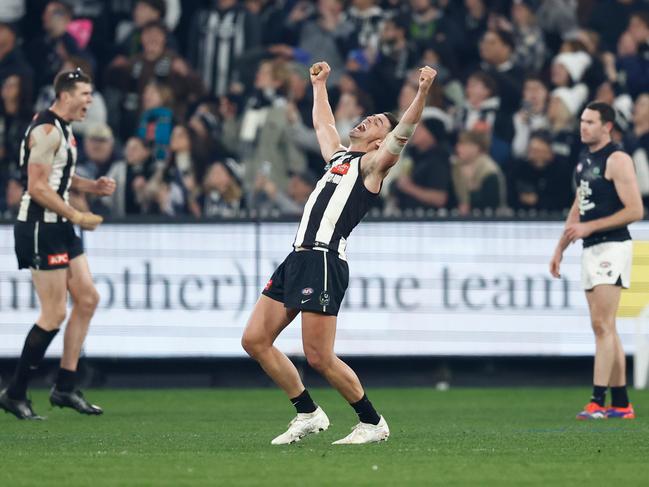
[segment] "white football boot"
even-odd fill
[[[376,425],[361,422],[352,428],[352,432],[347,436],[339,440],[332,443],[333,445],[349,444],[363,444],[384,441],[388,439],[390,433],[388,425],[382,415],[378,424]]]
[[[290,422],[287,431],[273,439],[270,444],[277,445],[290,444],[298,441],[307,435],[327,430],[330,424],[330,422],[324,411],[318,406],[314,412],[310,413],[299,413]]]

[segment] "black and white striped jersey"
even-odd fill
[[[369,209],[373,201],[379,195],[369,191],[364,184],[361,172],[361,159],[365,152],[350,152],[341,150],[335,153],[326,167],[326,172],[318,182],[307,202],[301,219],[293,245],[294,249],[307,248],[317,248],[330,250],[338,253],[340,258],[346,259],[345,253],[346,241],[351,232],[362,219]]]
[[[61,136],[59,145],[55,152],[52,163],[52,167],[48,182],[51,188],[55,191],[67,202],[71,183],[75,170],[77,155],[76,142],[70,124],[50,110],[45,110],[35,116],[27,130],[21,144],[20,153],[20,165],[23,187],[25,188],[19,208],[18,221],[42,221],[48,223],[66,221],[56,213],[45,208],[32,199],[27,190],[28,186],[28,166],[30,154],[29,141],[31,133],[37,126],[45,124],[53,125],[59,132]]]

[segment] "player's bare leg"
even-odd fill
[[[82,346],[86,338],[90,322],[93,316],[99,301],[99,295],[94,285],[86,257],[82,254],[70,261],[66,276],[67,280],[66,285],[72,298],[73,305],[66,328],[64,338],[64,348],[57,380],[50,396],[50,401],[53,405],[72,408],[83,414],[98,415],[103,413],[101,408],[88,402],[80,391],[75,390],[77,366]]]
[[[632,419],[635,415],[632,407],[629,403],[626,385],[626,359],[616,327],[616,317],[621,295],[621,287],[613,285],[598,285],[591,291],[586,293],[591,317],[591,322],[596,341],[596,349],[594,369],[594,396],[596,391],[603,392],[608,385],[611,391],[611,407],[607,409],[607,417],[620,417]]]
[[[44,419],[32,411],[31,403],[27,398],[26,393],[29,380],[34,370],[37,369],[43,358],[47,349],[57,333],[66,316],[66,303],[67,293],[65,268],[55,270],[32,270],[32,280],[39,300],[41,312],[37,321],[28,334],[15,373],[6,390],[0,392],[0,407],[13,414],[20,419]]]
[[[294,319],[299,314],[297,310],[285,308],[283,304],[264,295],[261,295],[253,310],[242,337],[242,345],[245,351],[260,364],[263,369],[280,388],[291,398],[298,396],[305,388],[295,366],[288,357],[273,345],[277,337]]]
[[[334,345],[336,330],[336,317],[310,312],[302,312],[302,337],[305,356],[309,365],[325,377],[330,384],[350,403],[355,403],[362,399],[365,393],[358,377],[352,369],[334,354]]]
[[[624,418],[635,418],[633,407],[629,404],[626,386],[626,359],[616,327],[616,316],[621,294],[621,287],[610,284],[603,284],[595,287],[586,293],[591,319],[591,324],[595,337],[596,347],[593,376],[593,390],[591,401],[577,417],[579,419]],[[606,407],[606,389],[611,388],[612,402],[611,407]]]
[[[271,443],[277,445],[293,443],[310,434],[325,430],[329,427],[329,420],[323,410],[314,403],[304,386],[296,368],[286,355],[276,348],[273,344],[277,337],[294,319],[298,315],[298,310],[285,308],[283,304],[262,294],[254,308],[242,338],[242,345],[245,351],[253,358],[258,361],[264,370],[280,388],[284,390],[297,410],[297,416],[289,423],[288,430],[274,438]]]
[[[357,375],[351,368],[336,356],[334,352],[334,345],[336,330],[336,317],[310,312],[302,312],[302,332],[304,352],[310,366],[319,372],[347,400],[357,413],[360,421],[349,435],[333,444],[360,444],[386,440],[389,435],[389,428],[384,418],[377,413],[372,404],[368,399]]]

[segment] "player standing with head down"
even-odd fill
[[[28,129],[22,142],[20,162],[25,189],[14,229],[15,247],[19,268],[29,268],[41,308],[40,316],[28,334],[14,375],[7,388],[0,393],[0,408],[12,413],[20,419],[43,419],[34,412],[26,395],[27,386],[32,371],[37,368],[66,316],[68,291],[72,297],[73,305],[65,331],[63,353],[56,383],[50,394],[50,401],[53,405],[72,408],[81,413],[94,415],[101,414],[102,409],[87,402],[81,392],[75,389],[75,377],[80,351],[99,298],[91,276],[80,238],[76,234],[72,224],[80,225],[85,230],[94,230],[102,221],[102,217],[86,212],[80,212],[68,205],[68,193],[71,188],[96,195],[111,195],[115,188],[115,181],[105,177],[92,181],[75,175],[77,149],[70,122],[84,119],[92,97],[91,79],[78,68],[57,75],[54,84],[56,99],[51,108],[36,115]]]
[[[596,344],[593,391],[591,399],[582,412],[577,415],[577,419],[622,418],[631,419],[635,417],[634,410],[628,399],[626,387],[626,358],[616,328],[616,316],[621,294],[621,288],[628,288],[630,284],[632,253],[632,241],[627,225],[643,217],[643,205],[636,179],[633,159],[612,142],[610,133],[615,119],[615,111],[609,104],[594,102],[588,105],[582,114],[580,123],[581,141],[587,146],[587,150],[582,152],[576,168],[575,177],[577,188],[576,198],[567,218],[565,228],[550,263],[550,272],[555,277],[560,277],[560,264],[563,252],[570,243],[583,238],[582,271],[581,281],[586,293]],[[611,387],[612,403],[608,409],[605,404],[606,389]]]
[[[348,284],[349,274],[345,253],[346,239],[368,210],[381,189],[382,183],[390,168],[396,164],[400,154],[420,119],[430,87],[437,72],[428,66],[420,70],[418,94],[398,123],[392,115],[385,113],[369,116],[350,131],[351,147],[342,146],[328,98],[326,83],[330,70],[328,63],[320,62],[311,66],[311,80],[314,92],[313,121],[323,157],[327,163],[324,174],[307,201],[293,245],[294,249],[272,275],[252,313],[242,339],[243,348],[286,393],[297,410],[297,415],[291,422],[287,431],[272,440],[272,444],[284,444],[296,442],[306,435],[328,429],[329,420],[323,410],[314,403],[302,382],[295,366],[273,343],[282,330],[301,312],[303,347],[308,363],[328,380],[355,409],[360,421],[350,434],[333,444],[359,444],[387,440],[390,430],[384,418],[374,409],[354,371],[334,354],[337,314]]]

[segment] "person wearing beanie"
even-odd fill
[[[568,87],[575,85],[581,82],[586,71],[592,63],[590,55],[583,51],[577,51],[575,52],[564,52],[559,54],[553,59],[551,73],[552,84],[557,87],[563,86]]]
[[[578,141],[577,120],[576,116],[586,99],[586,94],[582,88],[567,88],[564,87],[555,89],[551,92],[548,105],[547,116],[549,126],[549,130],[552,137],[552,149],[557,159],[566,165],[572,167],[579,152],[579,145]]]

